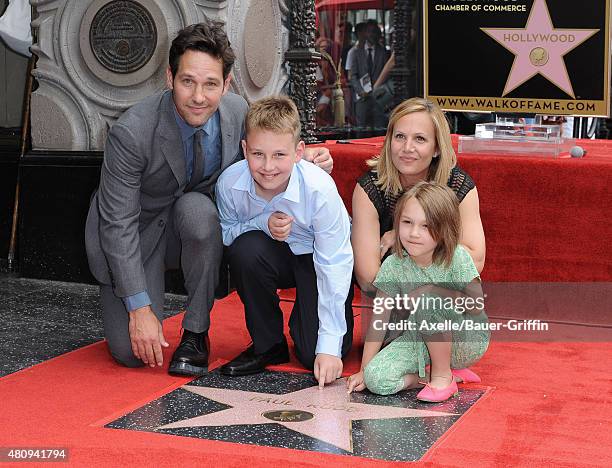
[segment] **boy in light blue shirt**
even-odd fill
[[[228,253],[231,276],[235,280],[238,293],[245,307],[246,323],[254,344],[220,370],[226,375],[245,375],[260,372],[268,365],[283,363],[289,360],[287,344],[283,331],[283,318],[276,289],[296,287],[296,299],[289,322],[290,331],[295,347],[296,356],[305,367],[312,369],[321,387],[341,376],[343,365],[341,360],[351,348],[353,327],[351,278],[353,266],[349,217],[332,178],[320,168],[301,160],[304,150],[304,142],[299,140],[300,130],[299,114],[295,105],[287,96],[264,98],[252,104],[246,118],[246,139],[242,141],[245,159],[227,168],[217,181],[216,194],[224,245],[229,246]]]

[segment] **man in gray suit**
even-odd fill
[[[126,111],[111,128],[106,144],[99,189],[92,199],[86,226],[86,248],[91,271],[99,282],[106,338],[112,355],[117,362],[130,367],[163,365],[162,347],[168,347],[161,326],[164,295],[164,272],[168,269],[182,268],[188,297],[181,341],[173,355],[169,368],[170,374],[199,375],[207,372],[209,352],[208,331],[223,249],[218,215],[214,200],[215,184],[221,171],[242,157],[240,142],[248,105],[243,98],[230,92],[231,70],[235,57],[221,23],[206,20],[181,30],[171,46],[167,74],[168,90],[148,98]],[[307,158],[330,172],[333,164],[329,151],[310,150]]]
[[[366,25],[366,41],[355,49],[352,54],[350,68],[350,82],[356,98],[355,108],[356,122],[358,126],[386,127],[387,119],[382,108],[377,103],[372,94],[373,87],[381,73],[390,53],[380,44],[381,31],[376,20],[367,20]],[[369,82],[369,86],[366,84],[364,89],[365,82]]]

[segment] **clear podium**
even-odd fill
[[[562,125],[551,125],[539,123],[539,119],[533,119],[535,122],[525,122],[532,119],[498,118],[495,122],[477,124],[474,136],[459,136],[458,149],[459,153],[492,153],[498,155],[521,156],[519,155],[546,157],[569,157],[569,151],[575,144],[575,139],[562,137]]]

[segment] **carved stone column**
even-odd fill
[[[285,54],[285,59],[288,63],[289,71],[289,94],[294,100],[300,112],[302,131],[301,137],[307,143],[313,143],[317,141],[315,134],[316,128],[316,71],[317,63],[321,58],[321,54],[314,49],[315,35],[315,0],[290,0],[289,14],[290,18],[289,49]]]
[[[417,91],[418,87],[417,71],[422,63],[421,46],[418,16],[418,2],[414,0],[396,0],[394,10],[394,41],[393,46],[395,53],[395,66],[390,74],[394,81],[394,106],[406,99],[422,92]]]

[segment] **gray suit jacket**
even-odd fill
[[[116,295],[123,297],[146,290],[143,265],[155,248],[165,228],[172,205],[181,196],[187,183],[183,144],[175,117],[171,91],[165,91],[144,100],[126,111],[112,127],[107,138],[99,188],[92,199],[86,223],[85,236],[86,247],[90,269],[97,280],[104,284],[112,284]],[[194,189],[213,198],[215,183],[221,171],[243,157],[240,143],[244,130],[244,119],[249,106],[242,97],[228,92],[221,100],[219,105],[222,145],[221,169]]]
[[[363,92],[363,89],[360,83],[360,78],[369,72],[368,71],[367,58],[368,54],[366,46],[357,48],[353,52],[350,74],[350,82],[354,91],[357,95]],[[375,48],[373,62],[373,71],[370,77],[372,86],[381,74],[382,70],[390,55],[390,54],[385,48],[380,45],[376,45]]]

